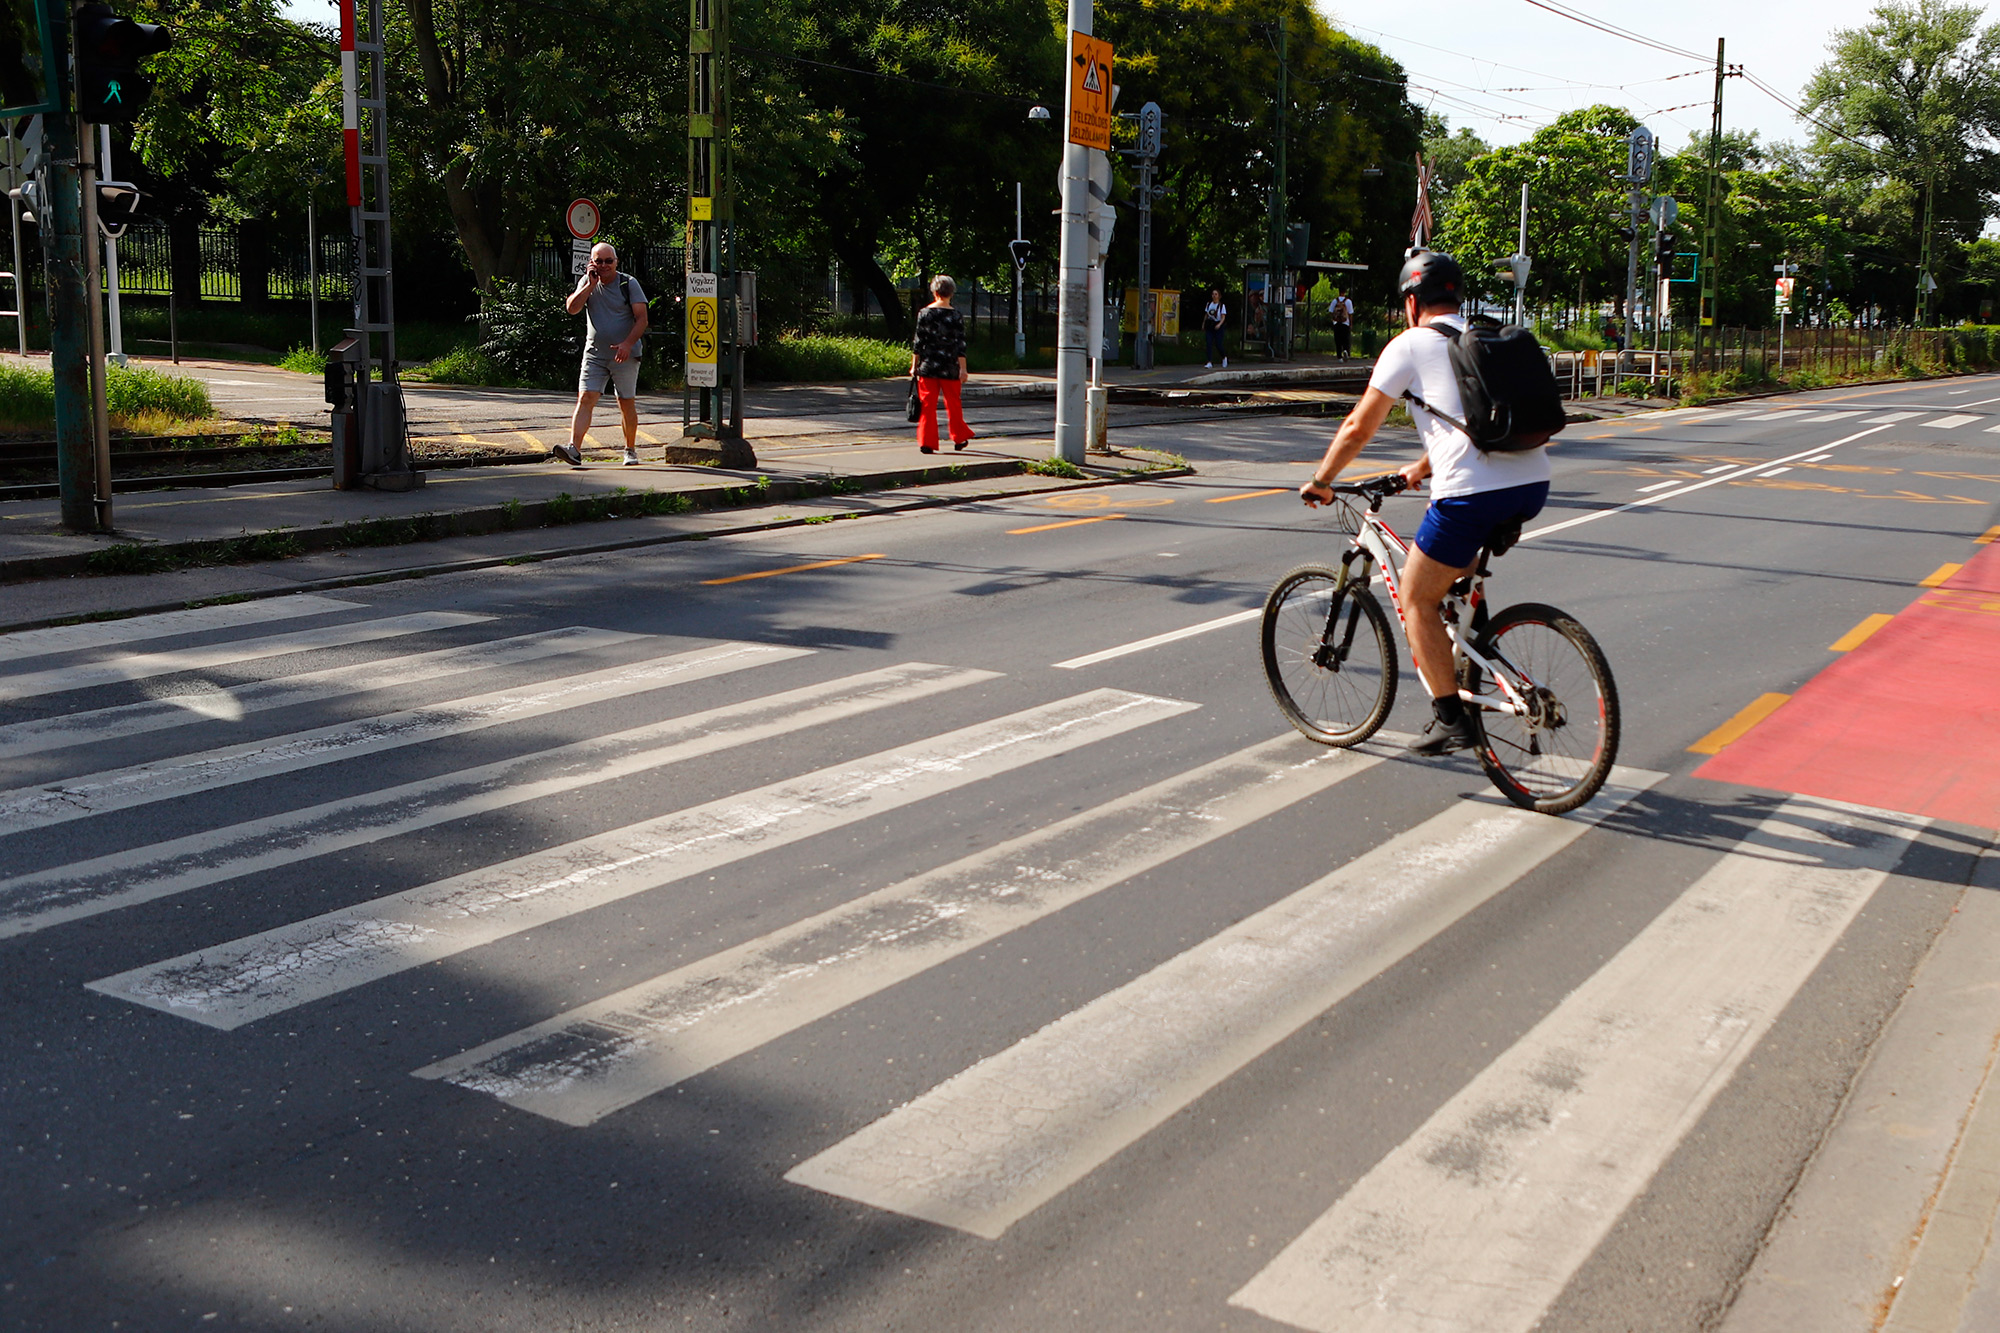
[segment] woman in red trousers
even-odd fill
[[[951,277],[939,274],[930,283],[934,301],[917,313],[910,373],[916,377],[922,410],[918,423],[918,440],[922,453],[938,452],[937,406],[941,396],[948,411],[950,436],[955,450],[962,450],[974,437],[962,414],[961,389],[966,376],[966,335],[963,315],[951,306],[956,284]]]

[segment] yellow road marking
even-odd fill
[[[1919,586],[1928,587],[1939,587],[1963,568],[1963,563],[1947,563],[1942,565],[1930,575],[1920,581]]]
[[[1173,498],[1164,496],[1144,497],[1111,497],[1100,492],[1084,492],[1046,497],[1037,502],[1054,508],[1081,509],[1136,508],[1168,506],[1175,502]]]
[[[703,581],[704,585],[720,585],[793,573],[817,570],[852,563],[885,558],[884,553],[874,553],[742,574]]]
[[[661,440],[642,427],[635,430],[638,438],[650,444],[663,444]]]
[[[2000,597],[1989,593],[1955,590],[1943,590],[1937,593],[1920,598],[1920,604],[1945,609],[1975,614],[2000,616]]]
[[[1990,544],[2000,538],[2000,525],[1996,525],[1974,540],[1976,544]]]
[[[1041,525],[1009,530],[1007,535],[1022,535],[1079,525],[1125,518],[1121,512],[1103,515],[1067,520]]]
[[[1288,493],[1291,488],[1275,488],[1225,496],[1208,498],[1205,503],[1224,503],[1279,494]]]
[[[1867,617],[1829,647],[1829,651],[1846,652],[1858,647],[1876,632],[1893,620],[1893,615],[1877,613]]]
[[[607,448],[595,436],[593,432],[587,431],[583,438],[585,444],[593,448],[600,449]]]
[[[1739,739],[1784,704],[1791,696],[1781,693],[1766,693],[1737,713],[1733,718],[1688,748],[1689,752],[1712,755]]]
[[[476,435],[464,433],[459,433],[455,437],[458,441],[475,445],[481,443]]]
[[[548,447],[539,440],[535,435],[522,431],[514,432],[521,438],[538,449],[545,449]]]

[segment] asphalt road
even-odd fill
[[[1285,568],[1337,552],[1332,525],[1290,495],[1324,444],[1323,426],[1281,418],[1132,430],[1124,440],[1187,454],[1201,476],[632,552],[0,639],[0,1100],[9,1134],[0,1316],[11,1329],[1264,1329],[1691,1330],[1712,1324],[1991,831],[1844,812],[1696,777],[1694,745],[1764,693],[1792,693],[1835,659],[1828,646],[1868,616],[1900,611],[2000,517],[2000,379],[1978,378],[1640,418],[1564,436],[1550,510],[1493,579],[1497,601],[1552,601],[1591,626],[1613,662],[1626,711],[1620,785],[1567,821],[1512,813],[1470,763],[1322,750],[1283,727],[1256,660],[1253,609]],[[1389,731],[1422,724],[1410,673]]]

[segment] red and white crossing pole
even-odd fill
[[[356,41],[356,0],[340,0],[341,38],[340,51],[343,91],[343,136],[348,202],[350,208],[358,209],[362,201],[362,192],[359,128],[359,98]],[[360,230],[357,220],[356,231]]]

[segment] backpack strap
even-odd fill
[[[1446,423],[1464,434],[1477,445],[1477,440],[1465,423],[1436,409],[1412,392],[1406,390],[1400,397],[1413,403],[1437,419]],[[1437,333],[1449,343],[1453,341],[1452,335],[1434,325],[1420,325],[1419,327]]]

